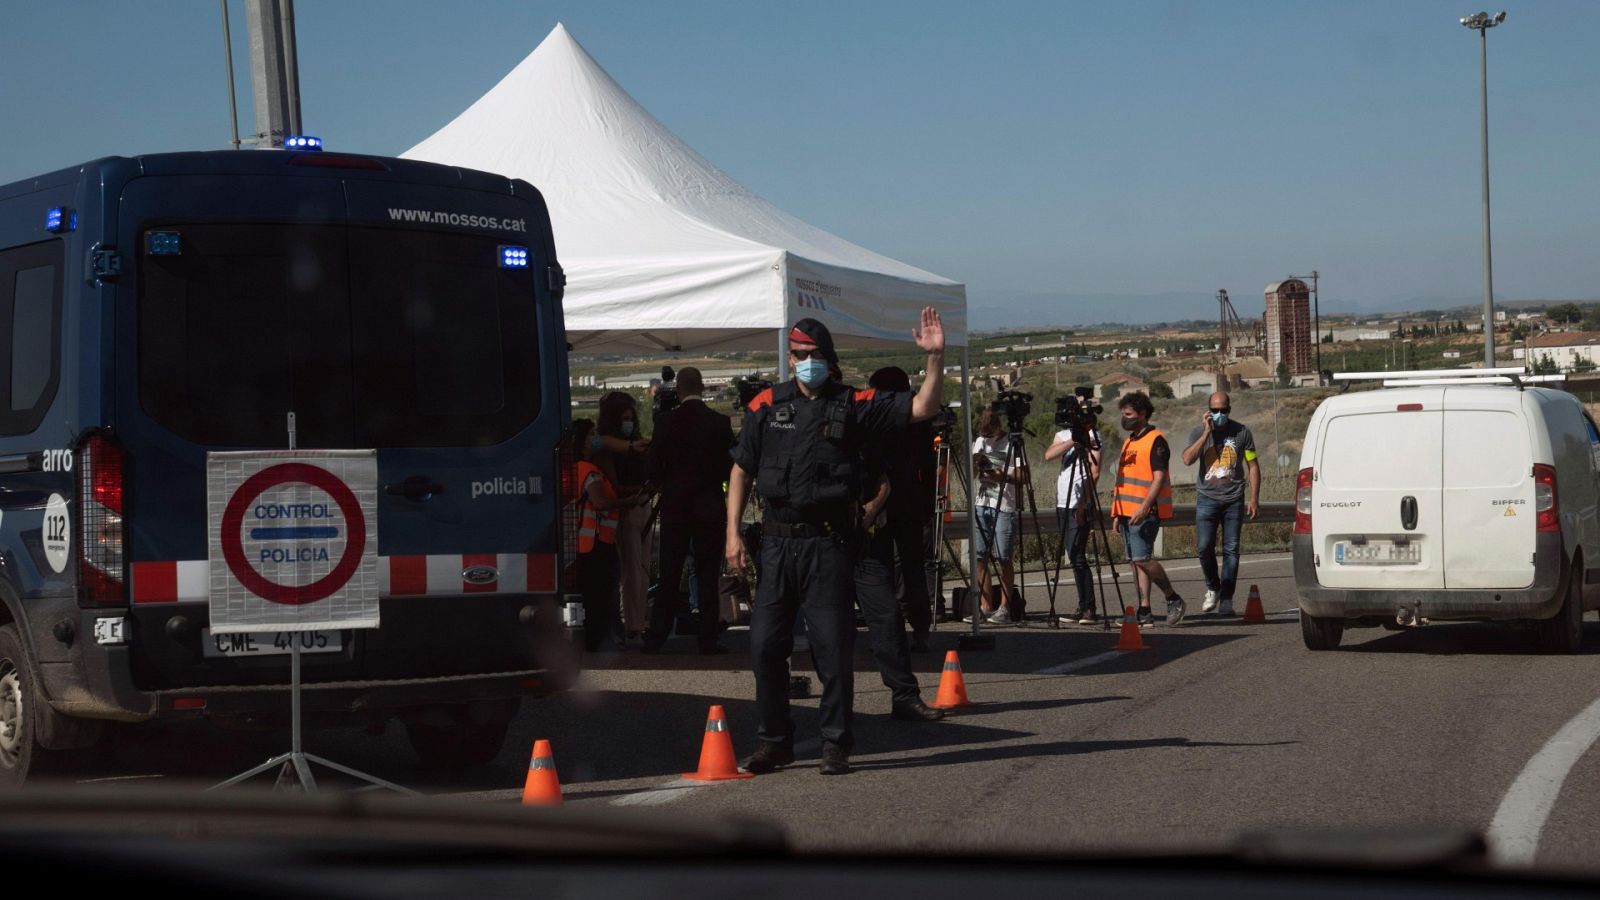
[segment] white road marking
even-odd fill
[[[1124,655],[1121,651],[1110,651],[1093,656],[1063,663],[1037,670],[1031,673],[1037,675],[1061,675],[1087,668],[1112,660]]]
[[[660,805],[680,799],[693,789],[712,785],[717,782],[696,782],[681,777],[652,789],[615,798],[610,803],[614,806],[649,806]]]
[[[1600,700],[1596,700],[1570,720],[1532,757],[1504,796],[1490,824],[1488,836],[1491,853],[1498,863],[1513,865],[1531,865],[1535,860],[1540,834],[1560,794],[1561,788],[1571,769],[1600,736]]]

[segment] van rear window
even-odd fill
[[[179,255],[140,256],[139,393],[142,409],[160,424],[193,442],[216,446],[284,446],[287,412],[295,411],[299,444],[320,447],[481,446],[502,442],[529,425],[537,413],[539,382],[533,283],[529,270],[499,269],[497,242],[482,236],[322,225],[162,223],[160,231],[178,233]]]
[[[1385,412],[1337,415],[1330,419],[1325,429],[1317,477],[1332,489],[1438,489],[1440,484],[1441,442],[1441,415],[1435,411],[1423,412]]]

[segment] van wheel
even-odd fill
[[[424,768],[442,770],[484,766],[496,759],[504,744],[510,720],[499,719],[484,723],[462,722],[444,726],[415,722],[406,722],[408,740]]]
[[[1341,619],[1313,616],[1301,609],[1300,619],[1304,644],[1309,650],[1320,651],[1337,649],[1341,641],[1344,629],[1344,623]]]
[[[1580,648],[1582,641],[1582,566],[1576,560],[1569,572],[1567,587],[1562,605],[1553,617],[1537,624],[1537,646],[1541,651],[1549,653],[1574,653]]]
[[[33,682],[32,671],[25,647],[16,626],[10,624],[0,627],[0,787],[21,786],[27,779],[30,772],[38,772],[49,753],[37,741],[42,726],[41,716],[58,716],[40,697]]]

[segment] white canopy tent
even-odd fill
[[[569,344],[577,352],[659,352],[775,349],[783,375],[788,325],[806,315],[825,322],[840,348],[909,343],[924,305],[939,310],[949,346],[960,347],[964,408],[971,408],[965,286],[858,246],[779,210],[703,158],[642,107],[558,24],[540,45],[492,89],[439,131],[404,153],[404,157],[488,171],[526,180],[542,191],[549,206],[558,254],[568,278],[563,310]],[[976,566],[975,543],[969,543],[969,573]],[[974,477],[970,453],[965,455],[969,485]],[[969,540],[975,539],[976,517],[970,517]]]
[[[445,127],[404,153],[404,157],[478,169],[528,180],[545,194],[568,283],[563,307],[569,342],[577,352],[638,352],[779,349],[786,324],[805,315],[827,323],[840,347],[909,341],[923,305],[938,308],[951,346],[966,346],[965,286],[873,252],[796,219],[753,193],[691,149],[624,91],[559,23],[547,38],[506,77]]]

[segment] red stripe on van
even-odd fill
[[[173,602],[178,601],[178,590],[177,563],[172,561],[161,562],[136,562],[132,563],[133,587],[133,602],[138,603]]]
[[[527,558],[527,589],[531,592],[541,591],[550,592],[556,590],[556,557],[552,554],[529,554]]]
[[[470,554],[463,554],[461,558],[461,570],[464,571],[476,566],[486,566],[497,571],[497,555],[492,553],[474,553]],[[498,585],[497,580],[484,584],[475,584],[462,579],[462,589],[464,593],[473,593],[496,592]]]
[[[410,595],[423,595],[427,593],[427,556],[394,556],[389,558],[390,572],[390,592],[391,596]]]

